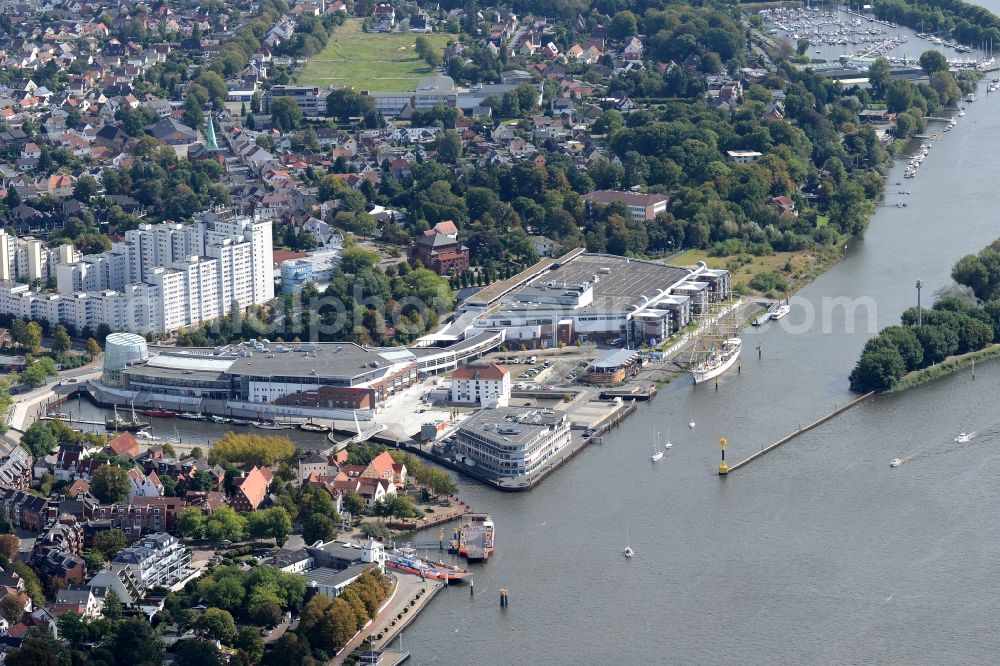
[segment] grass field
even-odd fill
[[[670,264],[680,266],[692,266],[699,261],[704,261],[709,268],[730,269],[732,284],[747,283],[758,273],[779,273],[789,282],[792,292],[810,281],[827,268],[834,257],[819,256],[810,252],[780,252],[766,256],[750,256],[750,263],[744,263],[733,257],[719,257],[709,256],[705,250],[690,250],[668,260]],[[784,270],[790,262],[792,269],[790,273]]]
[[[325,87],[331,85],[338,87],[348,87],[379,92],[412,91],[420,79],[431,74],[433,70],[415,54],[414,47],[417,35],[397,34],[363,33],[359,19],[349,19],[343,26],[339,27],[329,40],[325,49],[310,59],[297,77],[298,83]],[[441,34],[425,35],[436,48],[442,51],[451,37]]]

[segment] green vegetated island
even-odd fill
[[[419,42],[428,44],[436,53],[440,53],[451,38],[448,34],[433,34],[418,36],[406,33],[373,34],[364,32],[361,19],[349,19],[334,31],[323,50],[310,58],[303,70],[297,76],[298,82],[323,87],[331,85],[374,91],[413,91],[420,79],[433,73],[432,67],[417,48]]]
[[[910,308],[903,313],[901,325],[887,327],[867,342],[850,377],[851,389],[858,392],[900,390],[946,375],[975,361],[1000,357],[1000,240],[996,240],[976,255],[968,255],[956,263],[951,274],[958,286],[952,294],[938,299],[931,309]]]

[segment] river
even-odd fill
[[[993,397],[1000,383],[1000,364],[979,367],[975,382],[968,371],[898,396],[872,399],[722,480],[716,476],[720,436],[729,437],[728,458],[736,461],[850,399],[847,376],[868,336],[916,302],[915,279],[923,279],[925,305],[948,283],[952,263],[1000,236],[996,218],[996,145],[1000,135],[1000,97],[981,91],[956,130],[937,141],[915,180],[902,181],[902,163],[890,175],[885,207],[879,208],[864,239],[850,243],[845,260],[798,293],[787,321],[746,332],[741,374],[728,374],[717,388],[676,381],[628,421],[526,494],[502,494],[463,479],[460,495],[476,510],[491,513],[497,524],[497,553],[477,571],[474,598],[465,587],[446,590],[408,630],[402,641],[414,664],[865,663],[992,663],[997,656],[1000,613],[992,587],[1000,541],[1000,527],[991,517],[1000,507],[996,486],[1000,459],[1000,420]],[[654,429],[669,435],[674,447],[654,465],[648,456]],[[843,307],[822,318],[824,298],[863,304],[846,317]],[[958,431],[975,431],[972,442],[957,446],[952,440]],[[498,588],[509,588],[510,608],[499,609]],[[623,558],[627,527],[636,557]],[[436,529],[416,536],[416,543],[436,541]],[[897,455],[907,461],[896,469],[887,464]]]

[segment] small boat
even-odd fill
[[[778,306],[771,314],[771,319],[776,320],[780,319],[787,315],[790,311],[790,306],[786,303]]]
[[[146,417],[165,418],[173,418],[178,416],[177,412],[171,410],[163,409],[146,409],[143,413]]]
[[[258,422],[254,422],[253,426],[261,429],[272,430],[280,430],[286,427],[274,421],[262,421]]]
[[[897,457],[893,459],[890,463],[890,467],[897,467],[903,464],[903,460]]]
[[[694,429],[696,425],[697,424],[693,421],[690,421],[688,425],[689,425],[689,428]]]
[[[623,553],[626,558],[631,558],[636,553],[629,544],[628,529],[628,522],[626,528],[626,546],[624,549]]]
[[[202,421],[207,420],[207,417],[199,412],[198,413],[186,412],[178,414],[178,418],[182,419],[191,420],[198,420]]]
[[[652,452],[651,457],[651,462],[656,462],[662,459],[664,455],[664,450],[659,447],[658,436],[658,431],[655,435],[655,441]]]
[[[48,416],[54,419],[58,419],[65,420],[69,418],[68,414],[64,412],[60,412],[56,411],[57,412],[48,412]]]
[[[232,419],[225,417],[216,415],[212,415],[210,418],[211,421],[218,424],[228,424],[232,423]]]
[[[969,442],[972,438],[972,434],[963,432],[957,435],[954,440],[957,443],[965,443]]]
[[[133,434],[137,440],[150,441],[160,441],[160,438],[154,435],[150,432],[144,429],[140,429]]]
[[[242,426],[248,426],[252,424],[250,420],[234,418],[229,422],[233,425]]]
[[[314,423],[310,422],[305,422],[307,423],[302,423],[298,426],[300,430],[308,432],[319,432],[321,433],[328,432],[332,429],[328,426]]]

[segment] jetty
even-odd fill
[[[800,435],[813,429],[859,404],[872,396],[875,392],[870,392],[853,400],[842,406],[837,407],[830,413],[823,416],[804,427],[799,428],[790,434],[762,449],[743,460],[731,465],[724,471],[720,468],[719,476],[724,476],[745,466],[794,439]]]

